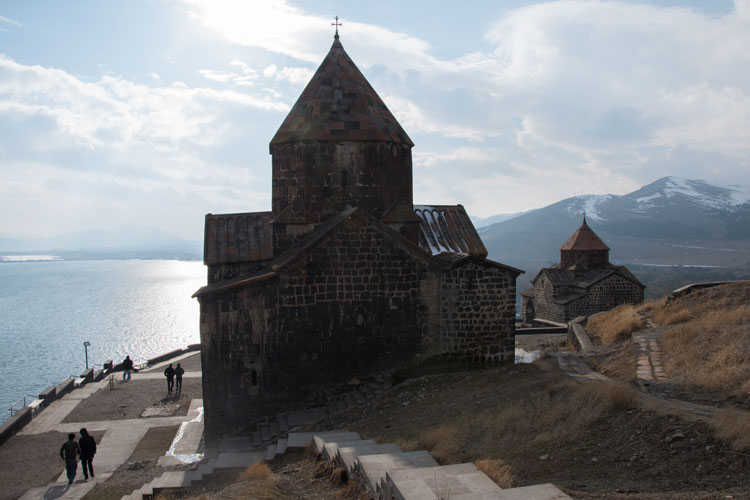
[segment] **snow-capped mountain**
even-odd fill
[[[628,264],[639,263],[664,265],[731,266],[742,266],[750,262],[750,186],[718,186],[705,181],[684,179],[677,177],[665,177],[626,195],[592,195],[573,197],[506,221],[481,229],[482,236],[491,258],[535,273],[538,268],[559,261],[559,248],[579,226],[585,212],[588,223],[611,248],[610,256],[612,261]]]

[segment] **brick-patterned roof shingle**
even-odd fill
[[[573,250],[576,251],[590,251],[609,250],[609,248],[588,225],[584,216],[582,224],[564,244],[560,250],[567,251]]]
[[[299,141],[379,141],[401,143],[413,147],[413,143],[378,95],[347,54],[339,40],[335,40],[329,52],[291,110],[271,141],[271,145]]]

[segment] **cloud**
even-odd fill
[[[10,24],[19,27],[23,27],[22,23],[16,20],[2,16],[0,14],[0,23]]]
[[[217,118],[214,109],[218,102],[269,111],[284,112],[290,108],[284,103],[229,90],[218,90],[207,88],[190,88],[182,82],[174,82],[171,87],[151,87],[116,77],[104,76],[96,82],[85,82],[61,70],[20,64],[4,56],[0,56],[0,110],[29,116],[36,115],[50,117],[57,125],[55,134],[59,140],[53,141],[49,148],[71,140],[80,146],[90,148],[106,146],[123,148],[134,141],[161,141],[174,145],[184,140],[199,144],[209,144],[216,141],[224,124]]]

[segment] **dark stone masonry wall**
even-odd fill
[[[443,350],[453,359],[460,361],[495,361],[514,362],[515,281],[508,272],[498,268],[470,263],[442,274],[440,296],[441,337]]]
[[[436,337],[429,316],[436,316],[435,291],[424,287],[424,283],[436,283],[437,272],[417,248],[413,254],[405,250],[403,242],[395,243],[391,236],[361,218],[349,222],[301,259],[302,265],[286,268],[275,278],[201,301],[201,326],[204,396],[213,410],[206,420],[207,439],[211,440],[248,426],[256,418],[291,409],[309,407],[324,403],[331,388],[345,384],[353,377],[361,377],[408,362],[425,349],[425,340]]]
[[[565,307],[554,302],[554,288],[545,275],[541,275],[537,280],[534,286],[534,307],[535,317],[557,322],[562,323],[566,323],[565,312]]]
[[[278,328],[265,371],[266,377],[288,377],[289,383],[279,380],[272,389],[287,399],[320,399],[324,395],[313,388],[345,383],[352,377],[361,376],[408,361],[422,350],[421,339],[429,308],[423,297],[421,285],[429,270],[427,261],[405,251],[403,243],[397,245],[392,238],[362,218],[345,225],[310,253],[303,268],[289,269],[280,277]],[[305,379],[307,388],[291,382]]]
[[[584,298],[570,302],[567,306],[567,318],[572,319],[579,316],[589,316],[598,312],[609,310],[626,303],[637,304],[643,301],[643,289],[630,281],[620,276],[613,275],[591,286]]]
[[[582,297],[563,304],[555,303],[552,284],[543,275],[538,279],[534,287],[533,311],[536,318],[541,318],[561,323],[565,323],[579,316],[589,316],[598,312],[609,310],[623,303],[631,303],[636,304],[643,301],[643,289],[629,280],[617,275],[613,275],[587,288],[587,293]]]
[[[262,262],[244,262],[242,263],[236,263],[216,265],[209,266],[207,283],[211,284],[217,281],[232,279],[241,276],[245,276],[254,273],[262,268]]]
[[[284,143],[271,145],[273,182],[272,187],[272,208],[274,214],[278,214],[288,207],[309,222],[323,222],[345,209],[347,205],[357,206],[379,218],[399,200],[411,207],[412,199],[412,163],[410,145],[369,141],[353,142]]]
[[[267,349],[267,343],[277,326],[276,313],[277,287],[278,279],[274,278],[253,287],[242,288],[212,296],[210,300],[202,299],[200,328],[203,375],[203,392],[206,406],[213,409],[205,415],[205,430],[208,441],[218,438],[228,429],[238,429],[251,423],[253,418],[266,414],[267,409],[260,397],[264,376],[262,368],[263,357]]]

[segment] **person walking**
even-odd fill
[[[123,372],[123,381],[126,380],[130,380],[131,378],[131,372],[133,369],[133,362],[130,358],[128,354],[122,364]]]
[[[182,379],[183,375],[185,372],[183,368],[181,367],[180,363],[178,363],[175,369],[176,387],[176,392],[181,393],[182,383]]]
[[[68,433],[68,440],[60,447],[60,456],[65,462],[68,481],[68,485],[71,485],[76,475],[78,458],[81,453],[81,449],[79,445],[75,440],[75,433]]]
[[[167,379],[167,383],[168,393],[171,393],[174,385],[174,381],[175,371],[171,363],[170,363],[168,367],[165,369],[164,374],[165,375]]]
[[[84,476],[86,480],[90,477],[94,479],[93,459],[96,452],[96,443],[94,438],[90,435],[88,433],[86,428],[80,428],[80,434],[81,436],[79,440],[80,451],[80,458]]]

